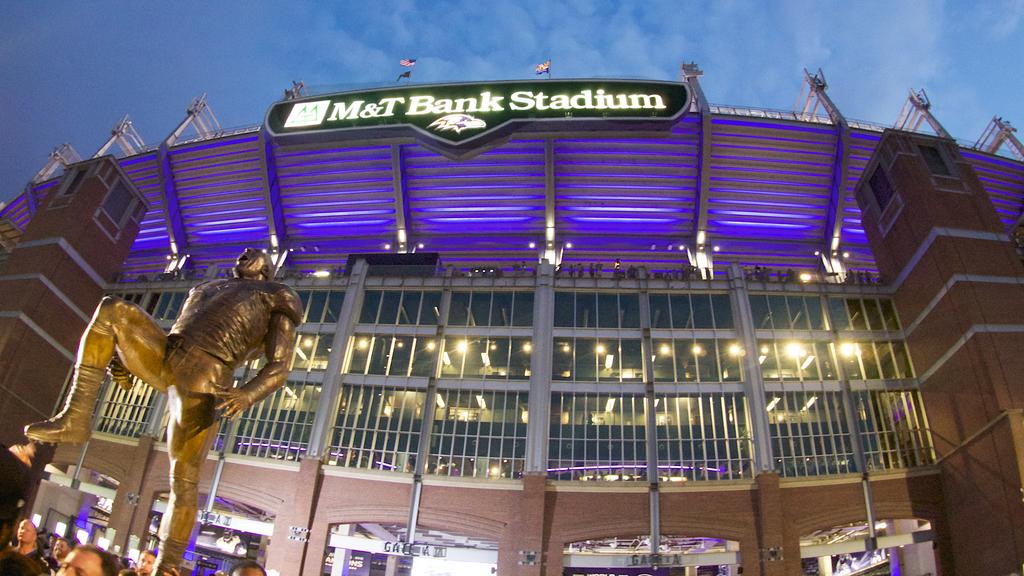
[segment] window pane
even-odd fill
[[[719,355],[722,371],[722,381],[733,382],[741,380],[741,370],[740,357],[741,348],[739,342],[733,342],[719,341]]]
[[[575,339],[575,367],[574,380],[579,381],[596,381],[596,365],[597,361],[596,342],[594,339],[584,338]]]
[[[693,351],[698,363],[699,371],[699,380],[703,382],[715,382],[720,381],[716,355],[715,341],[708,339],[696,340]]]
[[[411,325],[416,324],[421,297],[421,292],[417,291],[405,291],[403,294],[401,307],[398,319],[398,323],[404,325]]]
[[[851,329],[858,330],[867,330],[868,328],[864,313],[859,299],[848,298],[846,301],[847,306],[850,316],[850,323]]]
[[[762,377],[766,380],[772,380],[776,381],[782,379],[779,369],[778,359],[775,352],[774,342],[770,341],[758,341],[758,361],[761,369]]]
[[[619,294],[619,303],[621,314],[621,328],[640,328],[639,296],[636,294]]]
[[[310,363],[310,370],[326,370],[334,335],[335,334],[329,333],[319,335],[314,353]]]
[[[416,338],[416,350],[413,361],[411,372],[411,376],[428,377],[432,375],[434,364],[434,360],[437,353],[435,340],[431,338]]]
[[[820,298],[816,297],[808,297],[804,299],[805,307],[808,314],[808,320],[811,330],[824,330],[828,329],[824,321]]]
[[[868,325],[870,330],[884,330],[885,327],[882,321],[881,312],[875,299],[864,299],[863,302]]]
[[[448,321],[448,325],[455,326],[467,326],[469,315],[469,305],[471,292],[452,292]]]
[[[597,295],[598,303],[598,327],[605,328],[618,328],[619,324],[619,317],[618,298],[616,294],[610,294],[602,293]]]
[[[880,301],[882,305],[882,316],[886,322],[886,329],[891,330],[899,330],[899,319],[896,315],[896,309],[893,305],[893,300],[885,299]]]
[[[487,378],[504,379],[508,378],[508,371],[510,339],[506,337],[489,338],[486,342],[484,369]]]
[[[763,295],[750,295],[750,301],[752,312],[752,318],[755,329],[771,329],[771,325],[770,310],[768,306],[767,297]]]
[[[468,338],[467,341],[464,369],[463,367],[463,378],[480,378],[486,375],[488,371],[484,364],[486,349],[486,340],[481,338]]]
[[[808,321],[808,317],[805,311],[804,302],[804,297],[795,296],[787,297],[787,301],[789,312],[790,328],[800,330],[806,330],[810,329],[810,325]]]
[[[575,327],[597,327],[596,320],[596,293],[575,293],[576,304]]]
[[[393,351],[388,374],[392,376],[399,376],[404,377],[408,375],[413,348],[413,338],[409,336],[398,336],[394,338]]]
[[[599,380],[604,381],[620,381],[620,373],[621,357],[618,340],[612,339],[598,340],[595,346],[595,350]]]
[[[534,294],[527,292],[516,292],[514,295],[514,307],[513,326],[533,326],[533,318]]]
[[[370,339],[368,336],[356,335],[354,338],[353,349],[348,373],[357,374],[364,374],[368,357],[370,345]]]
[[[387,366],[391,356],[392,338],[388,337],[377,336],[373,338],[371,346],[370,358],[367,371],[367,374],[380,375],[386,375]]]
[[[564,338],[554,339],[554,347],[552,351],[552,378],[555,380],[573,380],[573,344],[572,339]]]
[[[863,380],[864,378],[860,365],[860,361],[861,353],[859,344],[845,342],[839,344],[839,356],[842,362],[845,377],[850,380]]]
[[[458,337],[445,338],[444,351],[441,358],[442,362],[441,373],[441,377],[453,377],[458,378],[462,376],[462,366],[466,356],[465,352],[468,348],[468,343],[465,339]]]
[[[862,358],[862,362],[865,374],[865,379],[871,380],[874,379],[880,379],[881,375],[878,366],[873,344],[870,342],[861,342],[860,347]]]
[[[709,329],[714,328],[710,299],[709,294],[692,294],[691,298],[693,313],[693,327],[699,329]]]
[[[843,299],[837,298],[829,298],[828,300],[830,317],[832,325],[837,330],[848,330],[850,326],[849,319]]]
[[[530,365],[532,349],[532,341],[528,338],[513,338],[511,342],[511,350],[509,372],[509,378],[514,379],[528,379],[531,374]],[[558,357],[561,352],[556,349],[554,352],[554,357]]]
[[[493,296],[491,308],[490,326],[507,326],[511,325],[512,321],[513,294],[509,292],[495,292]]]
[[[469,326],[488,326],[489,318],[491,299],[491,292],[479,292],[473,291],[472,296],[469,314]]]
[[[783,330],[789,328],[789,317],[788,308],[786,304],[786,297],[770,295],[768,297],[772,327],[777,330]]]
[[[376,323],[377,314],[381,299],[381,291],[372,290],[365,292],[359,323],[370,324]]]
[[[653,363],[654,379],[657,382],[670,382],[675,380],[675,376],[673,364],[673,345],[672,340],[653,340],[653,353],[654,359]]]
[[[676,295],[674,294],[670,296],[672,319],[672,327],[676,329],[693,329],[690,307],[689,296],[685,295]]]
[[[896,364],[899,371],[900,377],[906,378],[910,378],[914,376],[914,374],[906,348],[905,343],[897,341],[891,343],[894,350]]]
[[[418,324],[425,325],[437,325],[440,318],[440,311],[441,293],[436,291],[425,291],[422,296],[421,309]]]
[[[623,381],[642,381],[643,377],[643,361],[641,345],[641,341],[637,339],[623,339],[620,344],[621,362],[621,376]]]
[[[382,297],[380,313],[378,317],[378,324],[389,325],[393,325],[396,323],[401,295],[401,291],[384,291]]]
[[[324,291],[314,291],[312,295],[310,302],[309,310],[306,317],[306,322],[317,323],[321,322],[323,315],[323,311],[325,307],[327,298],[328,292]]]
[[[671,328],[671,321],[669,303],[669,298],[667,294],[650,294],[649,299],[651,318],[651,326],[654,328]]]
[[[681,382],[697,382],[699,376],[697,364],[697,359],[694,353],[694,342],[689,340],[675,340],[674,347],[676,366],[676,381]]]
[[[888,379],[899,378],[896,367],[895,359],[889,342],[876,342],[875,344],[880,365],[882,377]]]
[[[329,295],[324,318],[324,323],[337,323],[343,301],[345,293],[340,291],[331,291]]]
[[[719,329],[730,329],[734,327],[730,299],[728,295],[720,294],[711,295],[715,327]]]
[[[835,366],[835,362],[833,356],[833,347],[830,343],[824,342],[815,342],[814,347],[821,372],[821,379],[826,380],[838,380],[838,375]]]
[[[554,320],[555,327],[571,327],[574,325],[573,316],[575,307],[574,302],[574,295],[570,292],[555,292]]]

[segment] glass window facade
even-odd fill
[[[530,338],[499,336],[487,337],[465,336],[450,336],[445,339],[444,351],[441,356],[441,378],[458,378],[496,380],[526,380],[531,376],[530,363],[533,346]]]
[[[555,337],[552,355],[552,380],[596,382],[638,382],[643,380],[643,360],[640,339],[590,338],[559,338]]]
[[[349,467],[404,472],[411,472],[414,468],[420,433],[420,424],[425,401],[425,391],[419,390],[385,387],[353,386],[342,386],[337,417],[331,434],[329,464]]]
[[[634,293],[560,292],[555,292],[555,310],[554,327],[600,328],[640,328],[639,307],[639,295]]]
[[[737,341],[721,339],[654,339],[652,355],[655,382],[737,382],[742,380],[741,360],[745,352]]]
[[[521,478],[525,454],[527,414],[527,393],[514,391],[448,390],[438,390],[432,425],[430,454],[426,472],[439,475],[497,479],[502,478]]]
[[[905,343],[901,341],[879,341],[871,342],[867,341],[853,342],[843,341],[838,344],[839,355],[842,360],[846,377],[851,380],[868,380],[914,378],[914,372]]]
[[[817,296],[765,295],[750,295],[750,302],[754,329],[795,330],[825,330],[829,328],[825,320],[821,305],[821,299]]]
[[[651,328],[692,329],[734,329],[732,310],[728,294],[661,294],[653,293],[649,295]]]
[[[152,409],[157,393],[155,389],[143,384],[138,379],[132,378],[136,385],[130,390],[125,390],[108,380],[105,387],[104,398],[96,425],[96,430],[103,433],[132,438],[140,437],[148,425],[148,420],[153,416]]]
[[[286,385],[244,412],[239,419],[231,451],[235,454],[294,461],[307,450],[314,417],[318,406],[321,388],[320,384],[289,380]]]
[[[549,436],[549,456],[548,477],[557,480],[642,480],[647,478],[647,459],[645,449],[646,430],[645,423],[645,401],[643,395],[618,395],[567,393],[554,393],[552,397]]]
[[[434,337],[400,336],[377,336],[356,334],[352,339],[352,350],[347,373],[386,376],[413,377],[428,377],[432,375],[438,348],[438,339]]]
[[[657,432],[658,470],[662,481],[739,479],[752,476],[752,450],[746,398],[741,394],[709,394],[678,396],[657,395],[655,399],[655,415]]]
[[[798,340],[763,340],[758,342],[758,361],[764,381],[779,381],[783,382],[806,381],[837,380],[838,376],[835,366],[834,348],[831,342]]]
[[[770,392],[766,394],[769,426],[777,473],[786,477],[809,476],[856,472],[854,449],[851,438],[852,431],[844,415],[842,397],[839,392]]]
[[[448,326],[522,326],[527,327],[533,325],[533,316],[534,296],[532,292],[521,292],[461,291],[452,293],[447,323]]]
[[[874,469],[897,469],[928,465],[934,462],[935,455],[925,414],[923,410],[920,395],[916,390],[898,391],[860,391],[854,393],[854,397],[868,466]]]
[[[897,331],[901,329],[901,325],[891,299],[881,298],[874,298],[832,297],[828,299],[829,315],[833,324],[837,330],[844,331],[850,330]]]
[[[324,323],[335,324],[338,320],[345,293],[338,290],[322,290],[318,291],[297,291],[303,306],[303,323]]]
[[[367,290],[364,295],[363,303],[359,317],[360,324],[404,325],[436,325],[440,316],[441,291],[404,290]]]

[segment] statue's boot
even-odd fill
[[[25,434],[30,439],[47,443],[82,443],[89,439],[91,432],[91,422],[96,400],[106,372],[105,368],[99,368],[80,364],[76,369],[71,390],[62,411],[51,419],[25,426]]]

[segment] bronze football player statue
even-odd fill
[[[284,284],[272,282],[270,260],[265,253],[248,247],[237,259],[233,278],[203,282],[192,289],[168,335],[139,306],[109,295],[101,301],[80,343],[75,366],[73,385],[62,412],[49,420],[27,426],[26,435],[33,440],[50,443],[82,443],[90,437],[92,412],[109,363],[115,381],[124,386],[132,386],[127,372],[168,395],[169,420],[167,434],[171,484],[169,503],[160,528],[161,547],[154,574],[168,573],[179,565],[196,521],[199,472],[216,430],[216,411],[231,419],[280,388],[286,381],[296,336],[296,327],[301,323],[302,306],[296,292]],[[237,388],[232,387],[234,369],[262,352],[268,363],[248,382]]]

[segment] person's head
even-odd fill
[[[59,562],[63,560],[72,549],[70,542],[65,537],[56,537],[51,546],[51,556]]]
[[[229,576],[267,576],[266,570],[257,562],[253,560],[243,560],[235,564],[234,564],[229,573]]]
[[[117,576],[121,568],[116,557],[93,545],[85,545],[77,547],[68,554],[62,564],[56,576]]]
[[[30,519],[24,519],[18,524],[17,537],[19,544],[24,545],[31,543],[34,547],[38,538],[38,531]]]
[[[141,552],[136,570],[141,576],[149,576],[152,574],[156,561],[157,556],[156,553],[150,550],[145,550]]]
[[[244,252],[237,258],[234,273],[236,278],[255,279],[270,280],[271,276],[271,260],[267,254],[259,250],[252,248],[246,248]]]

